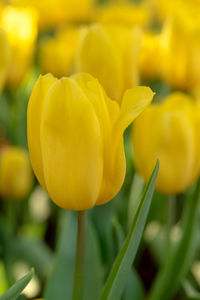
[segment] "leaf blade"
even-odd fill
[[[33,268],[29,273],[19,280],[12,286],[1,296],[0,295],[0,300],[16,300],[16,299],[21,293],[30,281],[32,278],[34,273]]]
[[[146,187],[141,200],[137,209],[135,215],[133,222],[126,239],[115,261],[111,271],[107,280],[100,298],[100,300],[116,300],[121,298],[126,281],[126,279],[130,271],[131,266],[134,260],[142,235],[146,221],[152,198],[159,166],[158,161],[153,172],[149,181]]]

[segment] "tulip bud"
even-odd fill
[[[11,4],[19,6],[24,6],[25,3],[36,10],[39,16],[39,26],[41,30],[44,30],[54,28],[57,26],[60,26],[70,22],[79,22],[88,20],[92,11],[93,5],[96,0],[11,0]]]
[[[126,91],[123,97],[121,108],[116,101],[110,100],[97,80],[90,75],[85,74],[77,74],[68,78],[63,78],[59,80],[49,74],[40,77],[36,83],[31,95],[28,106],[28,143],[32,165],[39,182],[52,199],[57,205],[66,209],[79,210],[85,210],[97,205],[103,204],[111,200],[117,193],[120,189],[124,179],[125,173],[125,159],[123,145],[123,133],[126,128],[144,109],[151,101],[153,94],[149,88],[145,87],[136,87]]]
[[[186,17],[178,17],[174,18],[166,21],[162,33],[162,38],[163,58],[161,66],[162,68],[162,77],[165,82],[172,87],[180,89],[189,90],[194,89],[194,87],[200,84],[200,67],[199,69],[200,61],[200,28],[199,24],[194,22],[194,18]]]
[[[34,50],[34,46],[37,35],[37,17],[35,11],[29,9],[21,8],[17,8],[10,6],[5,6],[2,12],[1,23],[2,27],[6,32],[11,50],[11,59],[7,77],[7,84],[10,86],[16,86],[20,83],[31,64],[33,56]]]
[[[0,196],[8,198],[22,198],[26,196],[29,192],[33,184],[33,176],[31,167],[28,154],[25,150],[17,147],[11,146],[7,146],[9,147],[2,148],[0,152]]]
[[[151,80],[158,79],[160,76],[160,67],[162,62],[163,56],[160,38],[159,34],[150,33],[146,33],[143,35],[142,46],[141,51],[139,55],[139,68],[141,77],[147,79]]]
[[[4,31],[0,28],[0,93],[1,93],[5,82],[8,70],[10,59],[10,49],[6,35]]]
[[[167,97],[163,103],[151,105],[136,121],[133,128],[132,136],[135,164],[138,171],[144,178],[146,182],[150,175],[155,162],[159,159],[160,165],[156,186],[157,190],[167,194],[174,194],[182,192],[196,179],[199,173],[200,165],[200,147],[198,130],[199,126],[198,125],[197,106],[191,97],[182,93],[174,93]]]
[[[74,66],[75,55],[76,49],[78,43],[79,33],[77,29],[73,28],[66,28],[66,29],[57,33],[56,36],[52,37],[45,38],[41,41],[39,49],[39,63],[44,73],[51,72],[54,76],[59,77],[65,76],[69,74]]]
[[[97,24],[95,24],[82,31],[77,57],[77,68],[81,71],[90,73],[98,79],[110,97],[120,103],[124,92],[128,88],[130,88],[138,84],[138,71],[137,67],[141,38],[141,32],[139,28],[128,28],[116,26],[104,26]]]
[[[138,26],[142,27],[146,27],[149,25],[150,21],[150,14],[145,5],[139,5],[132,3],[128,2],[120,3],[111,2],[110,4],[109,2],[104,5],[98,6],[96,10],[93,15],[94,22],[95,21],[104,24],[112,24],[125,26],[129,27]]]

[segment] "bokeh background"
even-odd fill
[[[112,64],[112,59],[120,49],[120,62],[125,70],[123,74],[126,78],[125,85],[149,85],[155,93],[153,103],[160,106],[167,97],[173,95],[177,100],[177,111],[181,110],[186,96],[195,106],[195,111],[199,112],[200,86],[200,0],[190,0],[96,1],[92,0],[0,0],[0,188],[0,295],[17,280],[27,273],[31,267],[35,267],[35,276],[19,299],[34,299],[43,296],[48,300],[65,299],[66,294],[70,296],[72,292],[73,269],[76,235],[76,213],[62,210],[52,202],[34,177],[30,163],[27,144],[26,119],[28,101],[35,82],[40,74],[52,73],[56,77],[68,76],[78,71],[87,71],[98,78],[113,98],[122,92],[124,87],[120,88],[121,81],[115,81],[118,75]],[[192,172],[189,164],[194,155],[192,150],[184,151],[189,145],[193,145],[193,137],[187,136],[174,153],[166,147],[166,159],[169,164],[173,162],[174,168],[189,178],[179,191],[170,192],[161,186],[155,193],[142,243],[122,300],[132,299],[134,289],[135,299],[142,300],[150,290],[158,272],[166,258],[166,241],[169,237],[175,245],[183,232],[184,215],[188,211],[199,170],[200,151],[195,152],[195,172]],[[142,160],[136,163],[130,127],[124,137],[127,166],[125,182],[119,194],[109,203],[89,211],[88,251],[87,258],[86,287],[85,300],[97,299],[103,281],[109,270],[129,228],[139,198],[144,188],[144,182],[149,175],[143,169],[148,170]],[[199,299],[200,279],[199,224],[193,214],[188,217],[189,237],[181,251],[191,254],[187,258],[187,268],[180,277],[177,273],[178,286],[173,299]],[[135,143],[149,154],[154,135],[164,136],[168,130],[171,138],[176,130],[167,128],[167,123],[157,126],[164,129],[164,133],[141,131],[139,137],[135,137]],[[95,24],[103,28],[111,26],[119,28],[109,33],[110,56],[106,56],[107,44],[100,43],[98,48],[98,29]],[[84,40],[92,25],[93,30],[88,45]],[[125,34],[133,34],[131,44],[126,44]],[[200,127],[196,128],[195,143],[199,143]],[[150,138],[149,144],[142,141],[142,134]],[[132,60],[128,61],[128,52],[131,48]],[[187,132],[188,128],[184,123],[182,132]],[[129,74],[132,82],[127,83]],[[151,121],[159,117],[155,114]],[[151,130],[151,123],[146,126]],[[107,78],[102,77],[105,71]],[[172,144],[174,139],[169,139]],[[147,161],[152,160],[147,156]],[[192,250],[188,247],[192,244]],[[110,85],[106,86],[108,80]]]

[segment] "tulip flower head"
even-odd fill
[[[31,63],[33,56],[34,46],[37,35],[37,17],[36,12],[32,10],[27,8],[17,8],[10,6],[5,6],[2,12],[1,23],[2,27],[6,32],[11,50],[11,59],[7,79],[7,84],[10,86],[16,86],[20,83],[29,67]]]
[[[12,146],[8,146],[1,149],[0,154],[0,194],[2,197],[18,199],[25,197],[29,192],[33,184],[33,175],[31,166],[28,153],[24,149]]]
[[[49,37],[45,38],[40,42],[39,53],[39,62],[43,72],[46,73],[52,73],[54,76],[59,77],[65,76],[69,74],[73,68],[74,64],[76,48],[78,43],[79,33],[78,29],[72,28],[74,27],[70,27],[58,32],[54,37]]]
[[[162,33],[162,39],[163,57],[161,66],[162,68],[162,77],[165,82],[171,87],[185,90],[192,90],[196,86],[200,84],[200,70],[199,66],[200,62],[200,22],[194,22],[194,18],[183,15],[175,18],[166,20]]]
[[[154,93],[148,87],[136,87],[126,91],[123,97],[121,107],[116,101],[112,101],[107,95],[97,80],[90,75],[84,73],[65,78],[57,79],[50,74],[40,77],[36,83],[31,95],[28,106],[28,142],[31,160],[34,171],[40,183],[52,199],[57,205],[66,209],[77,210],[84,210],[106,203],[112,199],[120,189],[124,179],[126,166],[123,145],[123,133],[126,128],[144,109],[151,101]]]
[[[145,33],[143,36],[141,50],[139,56],[139,68],[141,77],[146,79],[153,80],[157,79],[160,77],[161,69],[160,71],[162,61],[163,59],[163,53],[162,49],[161,44],[160,34],[154,33]]]
[[[139,26],[143,28],[148,26],[150,21],[150,16],[149,12],[144,5],[137,5],[130,2],[126,3],[117,3],[113,2],[109,3],[109,2],[104,5],[99,6],[94,14],[94,20],[97,22],[104,24],[112,24],[126,26],[128,27]]]
[[[83,30],[80,39],[79,47],[77,55],[77,67],[79,71],[90,73],[98,79],[106,91],[108,96],[120,103],[124,92],[128,88],[130,88],[138,84],[138,58],[141,40],[141,32],[139,28],[128,28],[121,26],[117,26],[111,25],[107,26],[103,26],[99,24],[94,24]]]
[[[11,3],[17,6],[27,6],[31,7],[36,10],[39,16],[39,26],[41,30],[44,30],[54,28],[57,26],[60,26],[70,22],[76,22],[85,21],[89,19],[95,0],[12,0]]]
[[[132,136],[135,164],[138,171],[144,178],[146,182],[155,163],[159,158],[160,167],[156,185],[158,191],[168,194],[174,194],[182,192],[197,178],[200,168],[200,145],[198,132],[199,128],[198,113],[199,109],[190,96],[177,92],[169,96],[160,104],[153,104],[136,120],[133,127]]]

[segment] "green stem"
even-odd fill
[[[170,253],[171,249],[171,238],[173,226],[175,225],[176,217],[176,197],[171,195],[171,196],[168,197],[167,205],[168,205],[167,223],[166,241],[166,247],[168,254]]]
[[[83,299],[84,285],[84,276],[86,247],[86,235],[87,215],[86,211],[79,211],[78,214],[78,224],[77,243],[76,254],[75,267],[74,280],[73,293],[72,300],[81,300]]]

